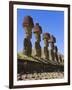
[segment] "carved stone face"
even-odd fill
[[[39,42],[41,41],[41,36],[40,36],[42,32],[42,29],[40,25],[38,24],[40,23],[36,23],[36,25],[34,27],[34,33],[36,41]]]
[[[33,20],[31,16],[25,16],[23,22],[23,29],[24,27],[26,37],[24,38],[31,39],[32,37],[32,29],[34,26]]]
[[[50,43],[51,48],[53,49],[54,47],[54,43]]]
[[[48,40],[46,39],[44,39],[44,46],[47,47],[48,47]]]
[[[30,33],[28,32],[32,32],[32,28],[30,27],[24,27],[25,32]]]
[[[32,33],[27,33],[25,34],[25,38],[26,38],[30,40],[32,37]]]
[[[25,16],[23,22],[23,27],[29,27],[33,28],[34,26],[33,20],[31,16]]]
[[[33,33],[35,34],[35,38],[37,42],[40,42],[41,38],[39,33]]]
[[[52,43],[56,43],[56,38],[52,35],[51,37],[50,35],[50,39],[49,42]]]
[[[32,37],[32,28],[28,27],[23,28],[25,29],[25,36],[26,34],[25,38],[31,39]]]

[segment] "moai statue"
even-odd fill
[[[62,57],[63,56],[59,55],[59,60],[61,64],[62,62]]]
[[[60,60],[63,65],[64,63],[64,59],[63,55],[60,55]]]
[[[55,59],[58,63],[59,62],[58,59],[58,50],[57,46],[54,46],[54,61]]]
[[[56,39],[53,35],[51,36],[50,37],[50,41],[49,39],[51,50],[51,60],[54,60],[54,43],[56,43]]]
[[[25,16],[24,19],[23,23],[23,27],[25,31],[25,35],[26,35],[24,39],[24,50],[23,51],[25,55],[30,56],[31,56],[32,50],[32,45],[30,40],[32,37],[32,29],[34,26],[33,20],[31,16]]]
[[[40,25],[38,24],[40,23],[36,23],[35,27],[34,25],[34,29],[35,39],[36,37],[35,45],[36,55],[34,56],[41,57],[41,48],[40,44],[41,38],[42,29]]]
[[[62,58],[63,63],[64,65],[64,58]]]
[[[48,59],[49,61],[49,49],[48,51],[49,42],[48,42],[50,38],[50,34],[49,33],[45,33],[43,34],[44,46],[44,51],[45,59]]]
[[[62,55],[62,62],[64,65],[64,57]]]

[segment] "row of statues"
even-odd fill
[[[38,24],[40,23],[36,23],[35,27],[34,24],[33,20],[31,16],[25,16],[23,22],[23,27],[25,31],[24,45],[23,43],[24,47],[24,50],[23,51],[25,55],[30,56],[31,56],[32,52],[32,45],[31,41],[32,35],[32,29],[35,36],[36,41],[35,42],[35,47],[36,55],[34,56],[41,57],[41,48],[40,44],[42,31],[42,27]],[[55,60],[58,61],[58,49],[56,45],[55,46],[56,40],[56,39],[53,35],[49,35],[51,34],[49,33],[45,32],[47,33],[43,33],[44,47],[44,53],[45,59],[49,59],[49,48],[48,50],[49,44],[51,48],[50,52],[51,50],[51,60]]]

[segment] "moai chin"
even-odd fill
[[[34,56],[41,57],[41,48],[40,44],[41,38],[42,29],[40,25],[38,24],[40,23],[36,23],[36,25],[34,27],[34,34],[36,39],[35,43],[35,47],[36,55]]]
[[[31,56],[32,50],[32,44],[30,40],[32,37],[32,29],[34,26],[33,20],[31,16],[25,16],[23,22],[23,27],[25,31],[25,35],[26,35],[24,39],[24,50],[23,51],[25,55],[30,56]]]
[[[45,59],[48,59],[49,61],[49,52],[48,48],[49,44],[50,34],[49,33],[45,33],[43,34],[44,46],[44,51]]]

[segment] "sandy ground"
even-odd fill
[[[26,74],[18,74],[17,76],[17,80],[36,80],[49,79],[60,79],[64,77],[64,72],[44,72],[42,73],[38,73]]]

